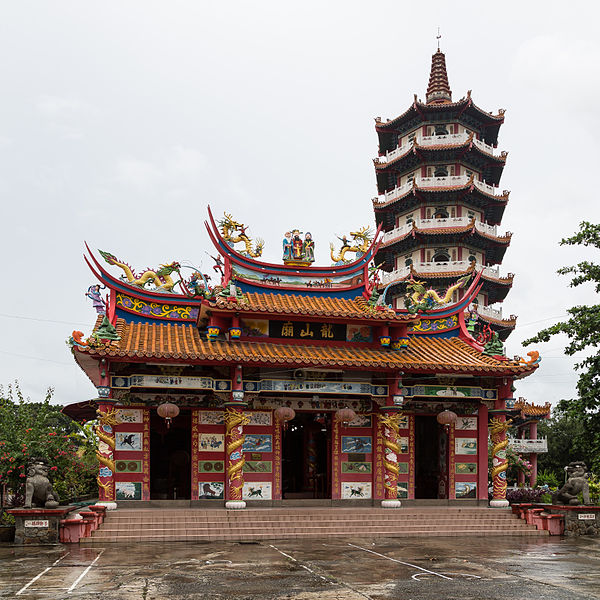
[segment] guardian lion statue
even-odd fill
[[[49,467],[45,458],[32,458],[29,463],[26,482],[25,508],[37,507],[50,509],[57,508],[59,504],[59,499],[48,478]]]
[[[587,468],[585,463],[580,461],[575,461],[566,466],[565,470],[568,476],[567,481],[563,486],[553,494],[552,500],[553,504],[574,505],[580,505],[578,495],[582,494],[584,504],[590,504],[590,498]]]

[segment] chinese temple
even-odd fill
[[[68,406],[65,411],[75,419],[98,418],[99,499],[123,503],[189,499],[192,506],[285,506],[286,501],[317,500],[337,506],[358,503],[391,508],[417,501],[488,503],[488,476],[493,477],[493,506],[505,506],[507,406],[514,407],[513,382],[534,372],[540,359],[535,351],[527,359],[505,357],[502,340],[511,324],[486,314],[487,306],[504,298],[513,280],[496,273],[511,237],[496,234],[509,194],[495,192],[506,157],[494,150],[503,115],[492,116],[473,105],[471,97],[452,103],[442,52],[434,54],[426,103],[417,102],[396,120],[377,123],[381,157],[375,164],[380,197],[374,203],[377,228],[361,227],[340,238],[337,251],[331,243],[332,266],[315,266],[315,241],[310,233],[293,227],[283,235],[281,264],[261,261],[265,241],[251,238],[247,227],[228,214],[217,220],[209,209],[205,225],[214,248],[211,273],[176,261],[139,273],[110,252],[87,250],[86,261],[98,282],[87,290],[98,315],[90,337],[76,330],[69,340],[75,360],[97,388],[97,399]],[[488,473],[488,434],[493,442],[493,466]]]

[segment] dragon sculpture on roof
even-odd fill
[[[423,281],[415,280],[412,276],[406,285],[406,290],[404,302],[405,306],[409,313],[414,314],[418,312],[423,312],[423,313],[449,303],[452,298],[452,294],[457,290],[463,287],[470,278],[471,273],[462,277],[454,284],[448,287],[442,297],[433,289],[426,290]]]
[[[330,242],[330,256],[335,265],[341,265],[349,263],[363,256],[368,250],[373,239],[373,233],[370,227],[366,226],[356,231],[349,233],[353,240],[349,241],[346,235],[337,238],[343,243],[339,253],[336,257],[334,250],[334,244]],[[347,253],[354,253],[355,255],[353,259],[346,258]]]
[[[239,223],[233,219],[232,215],[224,213],[224,217],[218,222],[224,240],[233,248],[236,243],[243,243],[246,249],[241,253],[253,258],[261,257],[264,246],[264,240],[257,238],[253,249],[252,240],[246,233],[247,227],[241,223]]]
[[[145,288],[147,284],[154,283],[155,287],[154,291],[162,290],[167,291],[171,291],[176,284],[171,277],[172,272],[180,273],[181,264],[177,262],[162,265],[156,270],[148,268],[138,278],[133,270],[128,264],[118,260],[115,256],[108,252],[99,250],[99,252],[106,262],[111,265],[115,265],[121,268],[128,283],[141,288]]]

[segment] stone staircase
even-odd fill
[[[291,508],[230,510],[222,509],[173,509],[169,508],[121,509],[107,513],[105,523],[89,538],[81,539],[82,544],[126,543],[160,541],[259,541],[268,539],[358,537],[498,536],[546,536],[548,532],[539,530],[512,514],[511,509],[428,507],[392,509],[370,508]]]

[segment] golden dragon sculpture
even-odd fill
[[[334,250],[334,244],[330,242],[330,252],[331,260],[336,264],[345,264],[357,259],[364,255],[369,248],[373,237],[373,231],[367,226],[350,233],[353,241],[349,242],[346,235],[339,239],[342,243],[339,253],[336,257]],[[346,253],[355,253],[354,259],[346,259]]]
[[[123,271],[128,283],[143,288],[149,283],[153,282],[155,286],[155,290],[162,290],[171,291],[176,284],[171,277],[172,272],[179,273],[181,266],[179,262],[174,262],[162,265],[156,270],[148,269],[139,277],[136,276],[134,271],[128,264],[118,260],[115,256],[108,252],[98,250],[107,263],[113,265],[120,267]]]
[[[453,293],[464,286],[471,277],[471,273],[462,277],[454,284],[448,287],[442,297],[433,289],[426,290],[423,281],[419,281],[412,278],[407,282],[404,304],[409,313],[425,312],[439,306],[447,304],[451,302]]]
[[[96,436],[110,448],[109,452],[104,454],[97,449],[96,454],[99,463],[107,467],[114,475],[116,468],[112,455],[115,449],[115,442],[114,433],[110,434],[104,431],[103,426],[108,426],[112,429],[116,425],[120,423],[116,409],[115,408],[104,411],[99,409],[96,411],[98,416],[98,424],[95,429]],[[113,483],[112,479],[106,483],[102,482],[99,475],[97,477],[97,483],[104,491],[105,495],[105,499],[112,499],[113,489]]]
[[[399,474],[398,457],[401,449],[398,443],[399,424],[402,414],[400,413],[385,415],[379,415],[380,422],[384,428],[383,444],[385,448],[384,460],[384,464],[386,472],[384,480],[384,487],[389,491],[389,495],[393,498],[397,498],[397,482]],[[393,454],[396,461],[387,459]],[[384,432],[386,428],[389,432]]]
[[[249,419],[242,411],[231,408],[227,408],[224,417],[226,429],[228,466],[227,473],[230,484],[231,495],[233,500],[242,500],[243,478],[243,467],[245,463],[245,458],[243,454],[242,448],[244,441],[243,426],[249,422]]]
[[[224,240],[233,247],[237,243],[243,243],[245,247],[245,254],[254,258],[261,256],[264,246],[264,240],[257,238],[255,248],[252,247],[252,239],[246,233],[247,227],[233,219],[232,215],[224,213],[224,218],[218,222]],[[237,231],[240,234],[236,235]]]
[[[507,484],[506,479],[506,472],[508,468],[508,462],[506,459],[506,448],[508,445],[508,441],[505,437],[506,431],[510,428],[512,421],[511,419],[503,421],[496,417],[491,419],[489,424],[490,438],[493,445],[492,452],[492,464],[491,475],[493,483],[493,499],[504,499],[506,495]]]

